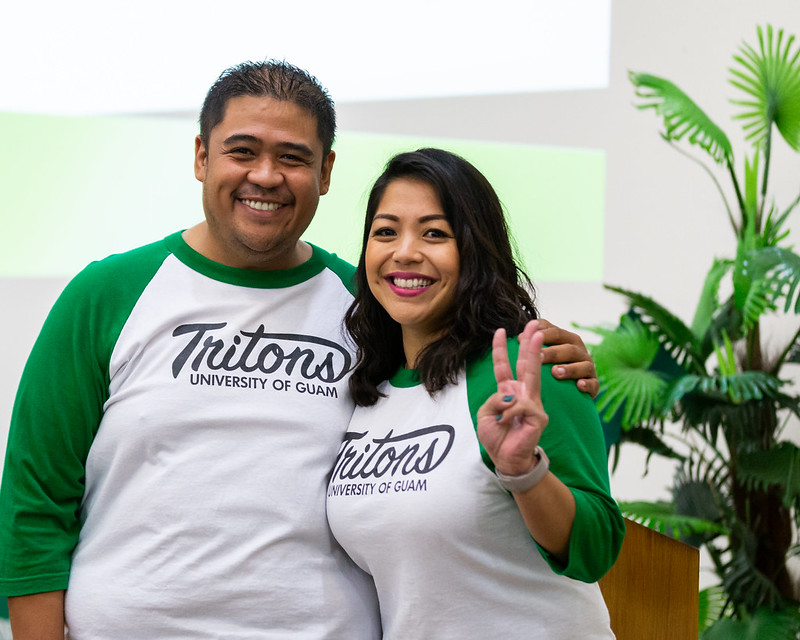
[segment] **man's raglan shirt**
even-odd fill
[[[68,285],[49,315],[23,373],[14,410],[0,496],[0,594],[15,595],[66,589],[66,615],[71,638],[373,638],[381,635],[372,583],[346,556],[331,537],[325,518],[326,481],[352,410],[346,384],[353,357],[341,320],[352,299],[353,267],[314,246],[312,259],[293,269],[275,272],[239,270],[212,262],[190,248],[178,232],[159,242],[91,264]]]

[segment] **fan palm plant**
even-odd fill
[[[775,131],[795,153],[800,151],[800,51],[793,37],[768,27],[758,29],[758,45],[743,43],[734,58],[730,81],[743,98],[734,100],[748,145],[742,176],[737,175],[733,146],[724,132],[686,94],[668,80],[644,73],[629,73],[642,110],[653,110],[662,120],[664,140],[705,167],[718,189],[733,233],[735,250],[729,258],[714,260],[706,276],[692,324],[688,325],[648,296],[619,287],[605,286],[628,299],[630,310],[616,329],[592,328],[603,340],[592,349],[603,388],[597,404],[605,423],[618,428],[619,442],[637,442],[652,453],[677,459],[671,503],[630,503],[622,505],[628,516],[708,550],[722,588],[703,593],[704,609],[718,619],[703,630],[704,638],[800,638],[800,614],[786,560],[800,553],[796,538],[800,517],[800,449],[783,434],[788,416],[800,416],[800,400],[780,376],[788,365],[800,362],[800,329],[774,352],[766,350],[761,321],[768,315],[800,315],[800,256],[787,245],[787,220],[800,201],[800,195],[781,205],[768,189]],[[714,602],[713,593],[722,594],[722,602]],[[719,176],[730,183],[727,193]]]

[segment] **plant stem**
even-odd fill
[[[727,167],[732,180],[738,204],[739,205],[742,217],[742,224],[741,228],[737,234],[737,237],[744,237],[744,229],[746,225],[745,220],[746,220],[747,212],[737,177],[736,178],[735,169],[733,165],[732,159],[726,159]]]
[[[772,375],[777,376],[786,358],[790,352],[792,348],[800,337],[800,327],[794,335],[780,355],[776,362],[769,372]]]
[[[761,226],[761,221],[764,207],[766,202],[767,186],[770,166],[771,148],[772,126],[773,118],[770,112],[767,130],[765,138],[765,159],[761,192],[761,201],[757,208],[756,231],[760,234]]]
[[[757,321],[746,334],[746,356],[743,365],[743,370],[758,371],[763,371],[763,357],[760,342],[760,325]]]
[[[692,161],[698,164],[709,176],[714,183],[723,201],[730,222],[736,236],[738,237],[739,233],[739,230],[733,217],[730,206],[723,190],[722,189],[720,184],[716,177],[706,164],[687,152],[670,140],[668,143],[677,151]],[[734,182],[736,187],[735,175],[734,177]]]

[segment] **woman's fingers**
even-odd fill
[[[544,335],[538,328],[538,321],[531,321],[526,326],[520,340],[520,347],[517,364],[517,380],[523,384],[526,392],[526,396],[535,402],[540,404],[541,383],[541,367]]]
[[[499,388],[502,383],[514,379],[512,373],[508,353],[506,334],[505,329],[496,329],[493,339],[492,346],[492,353],[495,378]]]
[[[515,403],[516,397],[511,394],[505,394],[499,391],[490,396],[479,409],[477,416],[479,420],[485,417],[490,417],[496,422],[501,422],[506,417],[506,413]]]

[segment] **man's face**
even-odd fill
[[[313,218],[320,196],[328,191],[335,154],[331,152],[324,158],[322,142],[318,139],[316,118],[296,104],[267,97],[240,96],[228,100],[223,120],[211,130],[207,149],[198,135],[195,144],[195,175],[203,184],[203,203],[208,229],[197,249],[208,258],[226,265],[242,268],[274,270],[296,266],[308,258],[299,240]]]

